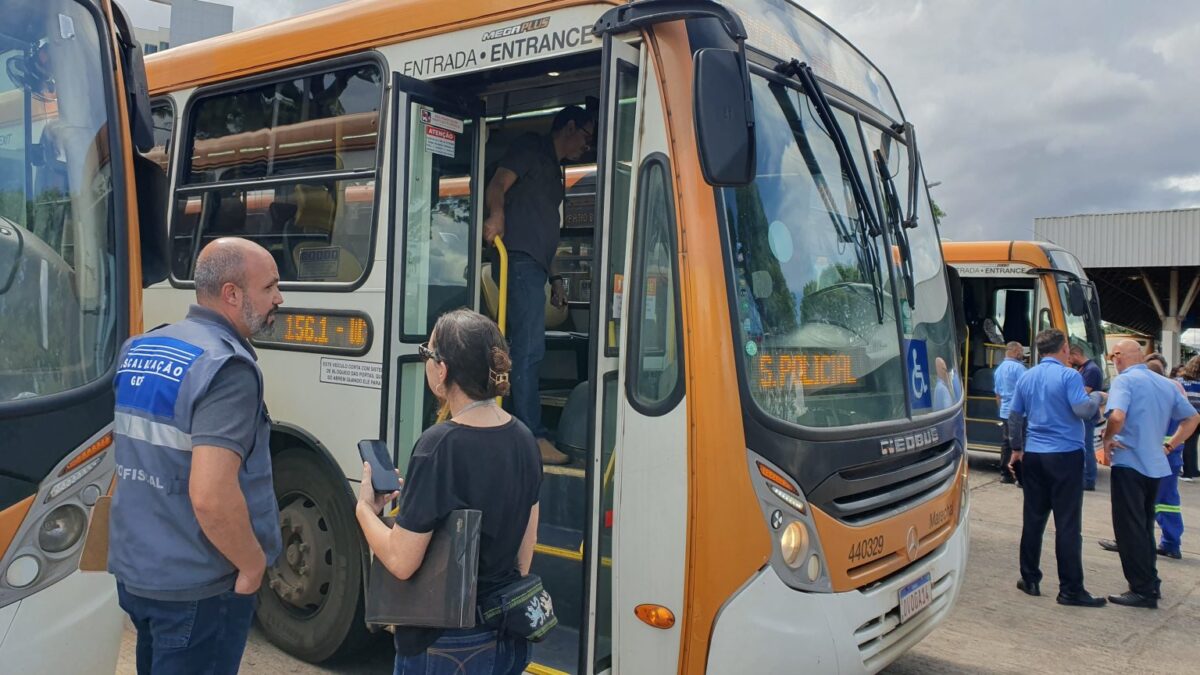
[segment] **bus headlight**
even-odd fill
[[[780,536],[780,546],[782,558],[787,565],[794,569],[799,567],[804,563],[809,546],[809,534],[807,528],[801,523],[797,521],[791,521],[783,530]]]
[[[60,553],[69,549],[77,543],[86,531],[87,523],[87,517],[81,508],[68,504],[54,509],[42,522],[38,535],[38,545],[45,551],[49,553]]]

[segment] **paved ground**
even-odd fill
[[[978,673],[1200,673],[1200,483],[1181,484],[1185,522],[1192,525],[1184,540],[1184,560],[1158,559],[1164,597],[1158,611],[1107,607],[1099,610],[1061,607],[1053,602],[1057,587],[1053,549],[1053,525],[1048,528],[1043,554],[1043,597],[1031,598],[1014,589],[1021,520],[1021,491],[997,482],[995,456],[981,455],[972,458],[972,539],[965,588],[949,621],[886,671],[890,675],[930,675],[967,672]],[[1107,470],[1102,467],[1097,492],[1084,494],[1084,563],[1087,588],[1099,596],[1126,589],[1117,555],[1100,550],[1095,541],[1111,537]],[[311,666],[286,656],[254,634],[243,661],[242,673],[304,675],[319,673],[390,673],[392,654],[390,643],[383,641],[353,662]],[[132,633],[126,632],[117,674],[134,674]]]

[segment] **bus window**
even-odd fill
[[[634,66],[622,61],[617,69],[616,109],[613,120],[614,128],[614,155],[610,164],[613,184],[611,188],[612,204],[617,205],[612,214],[610,228],[610,245],[606,281],[609,285],[607,315],[608,327],[605,348],[606,355],[613,356],[617,354],[622,310],[621,304],[623,300],[619,286],[625,265],[625,254],[628,225],[628,209],[624,208],[629,202],[631,176],[633,165],[633,149],[636,121],[638,72]]]
[[[677,326],[675,223],[665,158],[651,157],[643,168],[638,204],[637,230],[634,253],[634,282],[631,288],[631,323],[630,343],[636,359],[628,369],[627,383],[630,399],[641,411],[658,414],[668,411],[682,393],[682,353]]]
[[[0,187],[0,373],[0,401],[34,398],[74,389],[100,378],[109,369],[118,346],[118,299],[113,257],[117,255],[116,215],[112,201],[111,133],[104,71],[101,66],[102,42],[94,19],[80,4],[55,2],[45,15],[31,8],[7,19],[0,29]]]
[[[152,100],[151,109],[154,145],[148,152],[144,153],[147,158],[155,162],[166,174],[169,170],[175,123],[174,114],[174,107],[170,99],[166,97]]]
[[[194,261],[205,244],[221,236],[241,236],[257,242],[274,255],[282,281],[354,283],[364,276],[368,264],[376,201],[374,183],[378,157],[379,113],[383,90],[379,66],[372,63],[285,79],[199,98],[189,113],[186,157],[175,196],[172,241],[173,274],[177,280],[190,280]]]

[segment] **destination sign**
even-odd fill
[[[263,335],[255,336],[251,341],[255,346],[267,348],[289,349],[335,354],[362,355],[369,350],[372,339],[372,325],[367,315],[359,312],[280,308],[269,331]]]
[[[805,388],[821,388],[856,384],[858,380],[854,373],[854,358],[848,353],[820,353],[785,350],[772,350],[761,353],[754,361],[756,373],[755,382],[759,390],[766,391],[791,389],[799,385]]]

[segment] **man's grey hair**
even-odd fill
[[[196,294],[197,298],[220,298],[221,290],[225,283],[233,283],[240,288],[245,288],[245,268],[243,251],[238,246],[218,246],[206,251],[197,261],[194,277]]]

